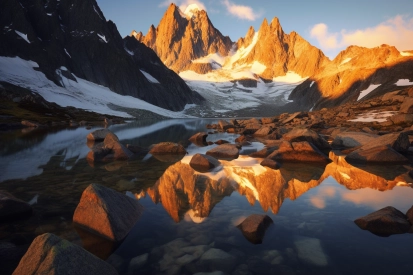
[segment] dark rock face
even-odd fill
[[[206,154],[219,159],[228,159],[226,160],[232,159],[230,160],[235,159],[239,157],[239,150],[235,145],[231,144],[222,144],[206,152]]]
[[[162,155],[177,154],[179,155],[186,154],[186,152],[185,148],[181,145],[176,143],[168,142],[162,142],[153,146],[149,152],[150,154],[157,155]]]
[[[0,221],[10,220],[11,219],[15,219],[28,216],[32,213],[32,208],[28,203],[21,200],[15,197],[11,194],[5,191],[1,190],[0,191]]]
[[[28,250],[21,260],[18,266],[13,273],[14,275],[25,274],[43,274],[48,275],[71,274],[94,274],[98,275],[109,274],[118,274],[114,267],[78,246],[73,244],[50,233],[46,233],[35,238]]]
[[[141,215],[143,208],[137,200],[133,199],[106,187],[96,184],[90,184],[84,191],[80,201],[75,211],[73,218],[73,222],[83,228],[91,232],[116,242],[123,240]]]
[[[0,28],[7,31],[0,32],[0,56],[18,56],[23,59],[37,62],[40,70],[52,81],[61,86],[62,75],[75,81],[72,72],[76,76],[109,88],[116,93],[136,97],[158,106],[175,111],[182,110],[187,103],[198,103],[203,99],[200,95],[190,90],[183,80],[173,72],[166,68],[154,52],[133,38],[123,40],[120,35],[114,23],[106,20],[95,0],[51,1],[46,5],[41,0],[17,2],[10,0],[0,2]],[[151,74],[159,83],[150,82],[141,71]],[[25,34],[29,43],[19,36],[16,31]],[[66,67],[67,71],[59,70],[62,66]]]
[[[413,224],[413,205],[406,213],[407,220],[412,224]]]
[[[220,165],[220,162],[216,159],[210,156],[201,154],[195,154],[192,158],[189,164],[195,170],[199,172],[206,172]]]
[[[389,206],[360,218],[359,218],[354,221],[361,229],[370,231],[372,233],[377,235],[386,237],[395,234],[400,234],[407,233],[411,226],[405,215],[401,212],[393,207]]]
[[[240,229],[247,240],[254,244],[258,244],[262,243],[263,237],[264,239],[265,232],[269,226],[273,223],[272,219],[269,216],[265,215],[253,214],[248,217],[240,224],[237,227]]]

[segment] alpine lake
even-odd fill
[[[210,132],[206,124],[218,123],[216,119],[171,119],[135,121],[120,125],[113,125],[108,128],[118,136],[122,143],[148,147],[152,144],[167,141],[186,144],[188,153],[182,158],[157,158],[149,154],[140,155],[131,160],[89,164],[86,158],[89,149],[86,139],[88,133],[99,128],[87,129],[83,127],[55,130],[51,129],[19,130],[0,133],[0,188],[31,204],[34,213],[28,218],[0,223],[0,243],[14,244],[14,249],[25,250],[36,236],[45,233],[52,233],[82,247],[113,265],[120,274],[359,274],[413,274],[411,255],[413,245],[413,235],[407,233],[381,237],[359,228],[353,220],[387,206],[392,206],[404,213],[413,205],[412,180],[409,175],[410,166],[353,166],[347,163],[342,156],[334,156],[332,162],[324,165],[302,164],[283,164],[280,169],[274,170],[260,165],[262,159],[252,158],[247,155],[265,147],[260,141],[242,148],[238,160],[221,161],[222,167],[206,174],[197,172],[188,165],[192,155],[205,152],[217,145],[202,147],[187,142],[190,137],[199,132]],[[73,215],[83,191],[92,183],[103,185],[137,199],[145,209],[124,241],[117,245],[87,232],[72,224]],[[250,214],[266,214],[273,220],[260,244],[250,242],[237,226]],[[18,263],[0,257],[0,274],[11,274]],[[224,133],[208,134],[207,141],[226,140],[233,143],[239,135]]]

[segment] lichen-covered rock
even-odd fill
[[[96,184],[90,184],[84,191],[80,201],[75,211],[73,218],[74,223],[91,232],[102,236],[113,241],[120,241],[124,239],[140,216],[143,210],[143,208],[138,201],[104,186]]]
[[[78,246],[56,236],[50,233],[46,233],[35,238],[28,250],[21,260],[18,266],[13,273],[13,275],[39,274],[48,275],[70,274],[77,275],[90,274],[103,275],[107,274],[112,275],[118,274],[114,267]]]

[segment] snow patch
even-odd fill
[[[409,82],[411,81],[408,79],[400,79],[394,84],[397,86],[406,86],[413,85],[413,82]]]
[[[260,74],[264,72],[267,68],[266,66],[257,61],[254,61],[251,67],[251,72],[255,73],[256,74]]]
[[[112,109],[108,106],[116,104],[125,108],[140,109],[150,111],[166,117],[172,117],[177,118],[190,117],[180,112],[175,112],[158,107],[137,98],[129,96],[124,96],[113,92],[108,88],[77,77],[72,74],[76,81],[71,80],[61,75],[63,83],[65,87],[60,87],[50,80],[41,72],[32,69],[39,65],[32,61],[27,61],[17,57],[0,57],[0,81],[8,82],[17,86],[23,87],[37,93],[49,102],[54,102],[63,107],[72,106],[82,109],[98,113],[124,117],[132,117],[125,112]]]
[[[223,57],[219,54],[218,53],[214,53],[197,59],[192,61],[192,63],[216,63],[220,65],[221,67],[225,60],[225,57]]]
[[[405,56],[413,56],[413,53],[407,52],[400,52],[400,55]]]
[[[160,82],[158,80],[148,73],[142,70],[140,70],[141,72],[147,79],[149,81],[152,83],[160,84]]]
[[[99,17],[102,21],[103,19],[97,10],[94,4],[93,7],[96,14],[98,14]]]
[[[52,13],[47,13],[46,12],[47,16],[52,16]]]
[[[360,92],[360,94],[357,100],[358,101],[367,95],[381,85],[382,84],[371,84],[368,88]]]
[[[127,53],[132,56],[134,55],[134,52],[129,50],[125,47],[126,48],[124,48]]]
[[[273,78],[274,83],[275,82],[292,83],[298,83],[303,81],[307,79],[302,77],[298,74],[292,71],[288,71],[285,76],[280,76]]]
[[[375,121],[380,122],[384,122],[388,119],[386,118],[394,115],[398,113],[394,111],[374,112],[375,111],[371,112],[367,112],[359,115],[358,116],[356,119],[349,120],[349,121],[356,122],[373,122]]]
[[[108,43],[108,41],[107,41],[105,36],[98,33],[97,34],[101,40],[102,39],[105,43]]]
[[[309,87],[311,88],[312,86],[315,82],[316,81],[313,81],[311,82]]]
[[[246,48],[242,47],[236,51],[234,47],[230,52],[230,57],[228,61],[223,65],[227,68],[232,68],[232,65],[237,61],[245,57],[249,54],[256,44],[258,40],[258,38],[259,32],[256,32],[250,45],[249,44]]]
[[[343,60],[340,64],[341,65],[342,65],[349,62],[352,58],[347,58]]]
[[[65,47],[64,49],[66,54],[71,58],[71,56],[66,49]]]
[[[22,38],[28,43],[30,44],[31,43],[28,38],[27,35],[27,34],[22,33],[16,30],[15,29],[16,34],[17,34]]]

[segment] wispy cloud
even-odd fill
[[[368,28],[355,30],[343,30],[340,32],[332,33],[328,31],[328,26],[323,23],[317,24],[313,26],[310,32],[311,37],[316,38],[322,50],[331,50],[349,46],[350,45],[355,45],[367,47],[375,47],[383,44],[387,44],[395,46],[400,50],[409,50],[413,49],[413,18],[409,18],[406,16],[398,15],[393,18],[381,23],[376,26]]]
[[[262,13],[258,13],[254,11],[251,7],[242,5],[237,5],[234,3],[228,0],[223,0],[222,3],[226,8],[229,13],[241,19],[250,20],[248,21],[253,21],[260,17]]]
[[[176,5],[178,5],[181,11],[185,11],[187,7],[191,4],[196,4],[199,8],[199,9],[207,11],[206,7],[204,3],[198,0],[175,0],[177,1],[171,0],[165,0],[158,5],[158,7],[162,7],[161,8],[169,6],[172,3],[176,3]]]

